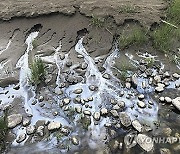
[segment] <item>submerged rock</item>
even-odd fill
[[[25,134],[27,133],[23,133],[19,135],[16,140],[17,143],[20,143],[25,140],[27,135]]]
[[[36,127],[33,125],[29,125],[26,129],[26,133],[29,135],[31,135],[31,134],[35,133]]]
[[[71,138],[71,140],[74,145],[78,145],[79,143],[79,141],[75,136]]]
[[[151,138],[144,134],[138,134],[137,139],[136,137],[137,142],[142,149],[143,149],[147,152],[149,152],[153,149],[154,145],[152,138]]]
[[[13,128],[17,126],[17,125],[21,123],[23,118],[21,114],[13,114],[7,117],[7,124],[8,128]]]
[[[60,122],[50,122],[48,125],[48,129],[49,131],[56,130],[58,129],[62,126]]]
[[[131,125],[131,120],[129,116],[124,112],[121,112],[119,116],[120,118],[120,120],[123,126],[128,127]]]

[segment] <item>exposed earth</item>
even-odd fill
[[[179,127],[180,121],[180,70],[180,66],[176,63],[170,62],[165,54],[154,49],[150,41],[142,45],[133,46],[124,49],[120,49],[118,39],[124,30],[129,34],[133,28],[144,28],[149,29],[161,22],[165,15],[165,11],[168,5],[167,1],[161,0],[153,0],[149,1],[145,0],[134,1],[118,0],[88,0],[84,1],[80,0],[74,0],[70,1],[64,0],[0,0],[0,112],[1,118],[0,125],[0,149],[2,153],[14,154],[57,153],[75,153],[120,154],[151,153],[172,154],[180,152],[180,131]],[[43,83],[37,87],[30,81],[32,63],[37,56],[41,59],[46,67],[46,76]],[[7,125],[7,129],[3,130],[3,126],[2,117],[5,117],[5,125]],[[158,140],[157,143],[153,141],[154,139]]]

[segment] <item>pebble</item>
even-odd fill
[[[72,92],[76,94],[81,94],[83,91],[83,89],[77,89]]]
[[[121,122],[123,126],[128,127],[131,125],[131,120],[129,116],[124,112],[121,112],[119,116]]]
[[[69,104],[71,100],[68,98],[64,98],[63,101],[64,104],[67,105]]]
[[[94,119],[97,121],[101,120],[100,119],[100,112],[95,112],[93,115]]]
[[[103,75],[103,78],[108,79],[110,79],[110,75],[106,73]]]
[[[86,115],[91,116],[91,112],[89,110],[85,110],[82,112]]]
[[[74,145],[78,145],[79,143],[79,141],[75,136],[71,138],[71,140]]]
[[[77,113],[81,113],[82,111],[82,110],[81,106],[77,106],[76,105],[75,110]]]
[[[139,100],[141,100],[145,98],[146,97],[142,94],[141,93],[138,97]]]
[[[140,108],[145,108],[146,106],[146,104],[142,101],[138,101],[137,104]]]
[[[101,116],[104,116],[108,114],[108,110],[106,108],[102,108],[100,111]]]

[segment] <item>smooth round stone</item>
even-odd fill
[[[91,116],[91,112],[89,110],[85,110],[82,112],[86,115]]]
[[[83,91],[83,89],[77,89],[73,91],[73,93],[78,94],[82,93]]]
[[[64,98],[63,101],[64,104],[67,105],[69,104],[71,100],[68,98]]]
[[[81,113],[82,111],[82,110],[81,106],[77,106],[76,105],[75,110],[77,113]]]
[[[120,108],[124,108],[125,106],[125,102],[123,101],[118,101],[117,104]]]
[[[146,104],[142,101],[138,101],[137,104],[140,108],[145,108],[146,106]]]
[[[142,94],[141,93],[138,97],[138,99],[142,100],[143,99],[146,97]]]
[[[100,112],[95,112],[93,115],[94,119],[97,121],[101,120],[100,119]]]

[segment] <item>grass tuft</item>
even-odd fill
[[[5,117],[0,117],[0,152],[3,152],[5,148],[5,138],[7,134],[8,129],[7,126],[6,122]]]
[[[144,31],[138,28],[138,29],[133,30],[131,34],[128,35],[122,34],[119,39],[120,47],[123,49],[133,44],[140,45],[141,45],[147,41],[148,39]]]
[[[46,73],[45,69],[45,65],[42,61],[41,59],[37,58],[33,61],[33,62],[30,67],[31,71],[31,75],[30,82],[34,85],[39,85],[39,84],[44,82]]]
[[[104,21],[103,20],[99,18],[94,16],[95,15],[92,15],[91,24],[92,25],[98,28],[100,28],[104,26]]]

